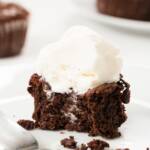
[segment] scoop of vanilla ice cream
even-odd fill
[[[41,51],[38,58],[37,65],[37,72],[42,75],[45,79],[52,87],[53,91],[58,92],[67,92],[71,88],[73,88],[75,92],[82,93],[86,92],[87,90],[95,87],[104,83],[108,83],[115,82],[119,80],[122,66],[122,60],[120,56],[119,50],[114,47],[102,38],[100,35],[86,27],[82,26],[75,26],[68,30],[64,35],[58,42],[50,44]]]

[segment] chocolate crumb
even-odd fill
[[[118,148],[115,150],[131,150],[128,148]]]
[[[84,145],[86,144],[80,144],[82,145],[75,150],[88,150],[88,146]]]
[[[70,138],[66,138],[62,140],[61,141],[61,145],[62,145],[67,148],[74,149],[78,148],[77,147],[77,142],[75,141],[73,136],[68,137]]]
[[[19,120],[17,123],[24,128],[28,130],[31,130],[35,128],[35,125],[34,121],[28,120]]]
[[[109,144],[107,142],[100,140],[94,140],[96,139],[93,140],[86,144],[80,144],[82,145],[75,150],[103,150],[107,147],[109,147]]]
[[[60,134],[64,134],[65,133],[61,131]]]
[[[107,142],[100,140],[94,140],[96,139],[93,140],[88,143],[87,142],[88,148],[90,148],[92,150],[104,150],[104,148],[109,147],[109,144]]]

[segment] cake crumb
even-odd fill
[[[66,132],[61,131],[60,134],[64,134]]]
[[[109,147],[109,144],[107,142],[100,140],[94,140],[96,139],[93,140],[88,143],[87,142],[88,148],[90,148],[92,150],[103,150],[108,147]]]
[[[100,140],[97,139],[96,141],[95,139],[85,144],[81,144],[81,145],[77,147],[77,142],[75,141],[73,136],[68,137],[70,138],[66,138],[62,140],[61,141],[61,145],[62,145],[67,148],[77,150],[103,150],[108,147],[109,147],[109,144],[107,142]]]
[[[34,121],[28,120],[19,120],[17,123],[22,127],[25,129],[30,130],[31,130],[35,128],[35,124]]]
[[[61,146],[62,144],[65,148],[76,149],[77,147],[77,142],[75,141],[73,136],[68,137],[70,138],[66,138],[62,140],[61,141]]]

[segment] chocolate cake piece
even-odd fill
[[[17,123],[24,128],[28,130],[31,130],[35,128],[35,123],[33,121],[27,120],[19,120]]]
[[[108,147],[109,147],[109,144],[107,142],[100,140],[94,140],[90,141],[87,145],[88,145],[88,149],[89,148],[92,150],[103,150]]]
[[[77,147],[77,142],[75,141],[73,136],[68,137],[70,138],[66,138],[62,140],[61,141],[61,145],[62,145],[67,148],[72,149],[78,148]]]
[[[28,25],[28,21],[29,13],[26,9],[19,5],[15,3],[4,2],[0,2],[0,57],[7,57],[16,55],[20,53],[22,48],[23,48],[26,36],[27,29]]]
[[[100,12],[106,14],[114,16],[126,18],[139,20],[150,21],[150,1],[148,0],[97,0],[97,7]]]
[[[47,130],[59,130],[64,129],[72,131],[86,132],[93,136],[100,135],[104,136],[108,138],[113,138],[117,137],[121,135],[118,129],[122,123],[126,121],[127,117],[125,112],[125,108],[124,104],[126,104],[129,102],[130,96],[129,84],[125,82],[121,75],[120,81],[111,83],[106,83],[95,88],[89,90],[83,94],[79,94],[74,92],[71,88],[69,93],[60,93],[54,92],[49,84],[42,77],[37,74],[33,74],[30,80],[28,89],[29,93],[33,96],[34,100],[34,107],[33,118],[35,121],[36,127]]]

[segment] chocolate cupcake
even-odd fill
[[[0,57],[5,57],[12,56],[16,55],[20,53],[25,41],[26,34],[27,30],[28,18],[29,14],[28,11],[21,6],[14,3],[8,3],[0,2]]]
[[[106,14],[114,16],[126,18],[140,20],[150,21],[150,0],[97,0],[97,7],[100,12]]]

